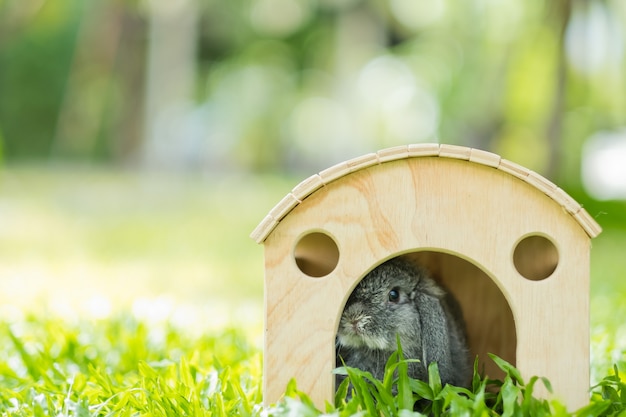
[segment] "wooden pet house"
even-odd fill
[[[588,213],[560,188],[535,172],[488,152],[454,145],[418,144],[386,149],[337,164],[301,182],[275,206],[250,236],[265,247],[265,311],[264,400],[267,405],[277,401],[291,378],[295,378],[300,389],[309,394],[320,408],[334,393],[335,338],[341,313],[352,290],[366,273],[390,258],[403,255],[428,268],[459,300],[467,325],[471,353],[478,356],[486,373],[493,377],[501,376],[486,353],[494,353],[517,366],[526,378],[537,375],[550,379],[556,396],[573,409],[588,403],[589,375],[589,298],[590,240],[602,231]]]

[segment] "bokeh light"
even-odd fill
[[[600,200],[608,200],[617,199],[626,200],[626,128],[618,131],[600,132],[592,136],[585,144],[583,154],[581,174],[585,190],[593,197]]]

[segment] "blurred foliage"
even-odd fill
[[[0,129],[3,133],[6,160],[33,158],[94,160],[138,164],[159,152],[169,159],[179,158],[177,166],[207,169],[304,170],[308,173],[349,157],[399,144],[428,141],[462,144],[490,150],[544,174],[565,188],[578,187],[582,144],[595,131],[616,129],[624,124],[626,101],[620,92],[624,89],[624,28],[626,8],[621,0],[435,0],[427,2],[404,0],[181,0],[165,3],[156,1],[34,0],[0,0]],[[180,65],[191,72],[193,90],[157,109],[151,104],[153,90],[165,95],[174,85]],[[195,45],[190,59],[167,59],[167,53],[181,48],[170,35],[185,31]],[[164,132],[177,153],[152,141],[154,132]],[[162,77],[153,81],[150,75],[155,65],[165,66]],[[164,60],[151,60],[162,53]]]
[[[42,157],[48,155],[63,96],[76,36],[78,2],[70,2],[64,1],[44,4],[39,2],[2,1],[0,5],[0,103],[0,126],[5,136],[5,151],[8,158],[19,157]]]

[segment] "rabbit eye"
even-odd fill
[[[391,302],[396,303],[399,301],[400,297],[400,293],[397,288],[394,288],[390,290],[388,294],[388,300]]]

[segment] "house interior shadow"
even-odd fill
[[[440,283],[455,296],[461,306],[466,325],[470,354],[472,358],[478,357],[479,362],[478,369],[480,374],[492,378],[502,379],[505,375],[487,354],[494,354],[514,365],[516,364],[516,349],[517,345],[516,330],[513,315],[510,307],[502,292],[490,277],[482,270],[471,262],[451,254],[433,251],[420,251],[403,255],[403,257],[427,269],[433,276]]]

